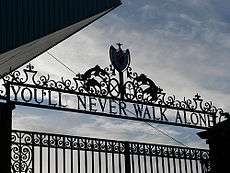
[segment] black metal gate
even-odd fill
[[[194,98],[179,100],[172,96],[167,96],[166,93],[144,74],[137,75],[129,66],[130,56],[128,50],[124,51],[121,48],[121,43],[118,50],[111,46],[110,53],[112,62],[111,66],[103,69],[98,65],[88,70],[84,74],[80,74],[71,79],[57,81],[50,79],[50,75],[39,75],[38,71],[35,71],[33,66],[29,64],[26,68],[21,71],[15,71],[3,78],[3,89],[0,88],[0,97],[3,101],[0,106],[5,108],[0,110],[0,119],[2,138],[4,141],[0,148],[6,157],[3,163],[10,166],[9,149],[11,145],[11,173],[111,173],[207,173],[210,169],[210,163],[209,151],[193,148],[186,148],[174,146],[160,145],[139,143],[72,136],[21,131],[11,131],[11,116],[13,105],[19,105],[49,109],[75,112],[117,118],[179,126],[201,129],[208,129],[215,126],[219,122],[223,120],[222,114],[223,110],[214,106],[212,102],[205,102],[197,93]],[[74,102],[65,102],[65,97],[72,98]],[[121,59],[126,59],[123,63]],[[9,167],[4,170],[9,170]]]
[[[146,144],[145,143],[129,142],[82,137],[53,134],[22,131],[13,131],[12,132],[12,146],[11,150],[12,154],[12,165],[11,167],[12,173],[92,173],[207,173],[207,165],[209,162],[209,151],[205,150],[164,145]]]

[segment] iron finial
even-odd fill
[[[121,50],[121,46],[124,45],[120,43],[116,43],[118,46],[119,50]]]
[[[199,100],[201,99],[201,97],[198,92],[195,96],[196,99]]]

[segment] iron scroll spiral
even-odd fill
[[[87,94],[94,96],[99,96],[109,98],[117,99],[121,99],[128,102],[130,101],[134,101],[141,104],[150,104],[163,106],[168,108],[184,110],[194,112],[199,111],[205,114],[212,115],[217,121],[221,121],[222,116],[220,115],[224,112],[222,108],[219,108],[213,105],[211,101],[206,102],[198,93],[191,99],[187,99],[179,100],[173,94],[172,96],[168,95],[149,78],[145,74],[140,74],[140,75],[133,71],[131,67],[128,67],[124,72],[125,76],[123,85],[124,91],[124,98],[121,98],[121,91],[119,78],[115,69],[111,66],[106,68],[102,68],[98,65],[86,71],[85,73],[77,75],[71,79],[65,79],[62,77],[58,80],[51,79],[51,75],[40,75],[30,63],[22,70],[15,71],[4,77],[2,80],[3,85],[1,86],[0,91],[1,98],[6,97],[6,90],[4,85],[8,82],[18,84],[27,84],[31,85],[35,87],[44,87],[48,89],[56,89],[64,91],[70,91],[74,93]]]

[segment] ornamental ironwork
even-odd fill
[[[13,130],[11,140],[12,144],[11,149],[12,154],[11,157],[11,171],[17,173],[44,172],[83,172],[82,169],[86,169],[86,172],[121,172],[128,166],[132,169],[128,172],[134,172],[138,173],[145,172],[161,172],[158,170],[164,170],[164,172],[172,172],[176,173],[183,172],[205,173],[209,171],[209,167],[206,165],[210,163],[209,150],[165,145],[142,143],[111,140],[74,136],[24,131]],[[124,164],[128,160],[130,165]]]
[[[118,49],[111,47],[110,52],[112,64],[109,67],[103,68],[98,65],[86,71],[85,73],[76,75],[71,79],[64,79],[63,77],[59,80],[52,79],[50,75],[40,75],[30,63],[21,71],[15,71],[3,78],[4,86],[1,91],[1,96],[11,102],[21,105],[48,108],[62,110],[84,113],[117,118],[136,120],[159,123],[172,125],[189,127],[202,129],[211,127],[224,119],[223,110],[213,105],[212,101],[204,101],[202,97],[197,93],[192,99],[183,98],[181,101],[174,96],[167,95],[156,83],[144,74],[138,74],[129,66],[130,58],[129,50],[125,51],[121,49],[121,43]],[[126,59],[119,63],[112,59],[117,56],[121,59]],[[74,102],[70,101],[71,97]]]
[[[111,63],[118,72],[122,72],[127,69],[130,63],[130,51],[128,49],[125,51],[124,52],[121,48],[122,44],[121,43],[117,43],[118,47],[118,49],[115,49],[112,45],[110,48],[110,57]]]

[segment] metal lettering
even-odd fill
[[[23,88],[21,92],[21,96],[22,100],[26,102],[30,102],[31,101],[33,96],[32,92],[29,88],[25,87],[27,88]],[[28,91],[27,93],[26,95],[26,91]]]
[[[159,120],[161,119],[156,117],[155,108],[156,107],[152,106],[152,112],[153,120]]]
[[[18,90],[16,92],[15,87],[16,86],[11,86],[12,90],[14,94],[14,100],[17,101],[18,99],[18,94],[21,88],[22,87],[18,86]]]
[[[62,93],[60,92],[59,91],[58,96],[59,100],[58,98],[59,102],[59,105],[57,106],[63,107],[67,107],[67,105],[63,105],[62,102]]]
[[[177,124],[179,119],[180,122],[179,123],[183,123],[181,116],[179,111],[177,111],[175,123],[176,122]]]
[[[102,111],[103,113],[105,111],[105,107],[107,102],[107,99],[104,99],[104,103],[102,103],[102,99],[100,98],[98,98],[99,104]]]
[[[42,88],[41,93],[41,99],[39,102],[38,97],[38,89],[34,89],[34,98],[35,102],[39,104],[43,103],[44,99],[44,97],[46,94]]]
[[[115,108],[117,107],[112,104],[116,102],[115,101],[111,99],[109,99],[109,110],[111,114],[117,114],[117,112],[113,112],[115,111],[112,109],[117,109]]]
[[[124,115],[127,115],[126,110],[126,103],[121,101],[119,101],[119,114],[122,115],[122,111]]]
[[[205,126],[206,128],[207,124],[207,118],[205,114],[201,114],[199,113],[200,126]]]
[[[168,121],[167,117],[166,117],[165,113],[167,109],[165,108],[164,107],[164,111],[162,107],[160,107],[160,113],[162,122],[163,120]]]
[[[152,119],[151,118],[148,107],[146,105],[145,110],[143,116],[144,120],[147,114],[148,118],[148,119]]]
[[[195,113],[191,113],[190,118],[191,122],[195,125],[197,125],[199,123],[199,119],[197,114]],[[195,122],[194,119],[194,115],[195,117]]]
[[[94,108],[96,107],[96,102],[92,102],[97,100],[95,99],[97,98],[90,96],[89,97],[89,109],[91,112],[95,112],[98,110]]]
[[[86,96],[83,96],[84,100],[82,100],[82,99],[79,95],[77,96],[78,100],[77,98],[78,102],[78,110],[80,110],[80,103],[82,105],[85,110],[86,110]]]
[[[56,103],[52,103],[52,91],[50,89],[48,92],[48,97],[49,105],[52,106],[56,106],[58,104]]]
[[[142,118],[143,106],[143,104],[141,104],[141,106],[138,104],[133,104],[135,110],[136,116],[138,119],[139,117]]]

